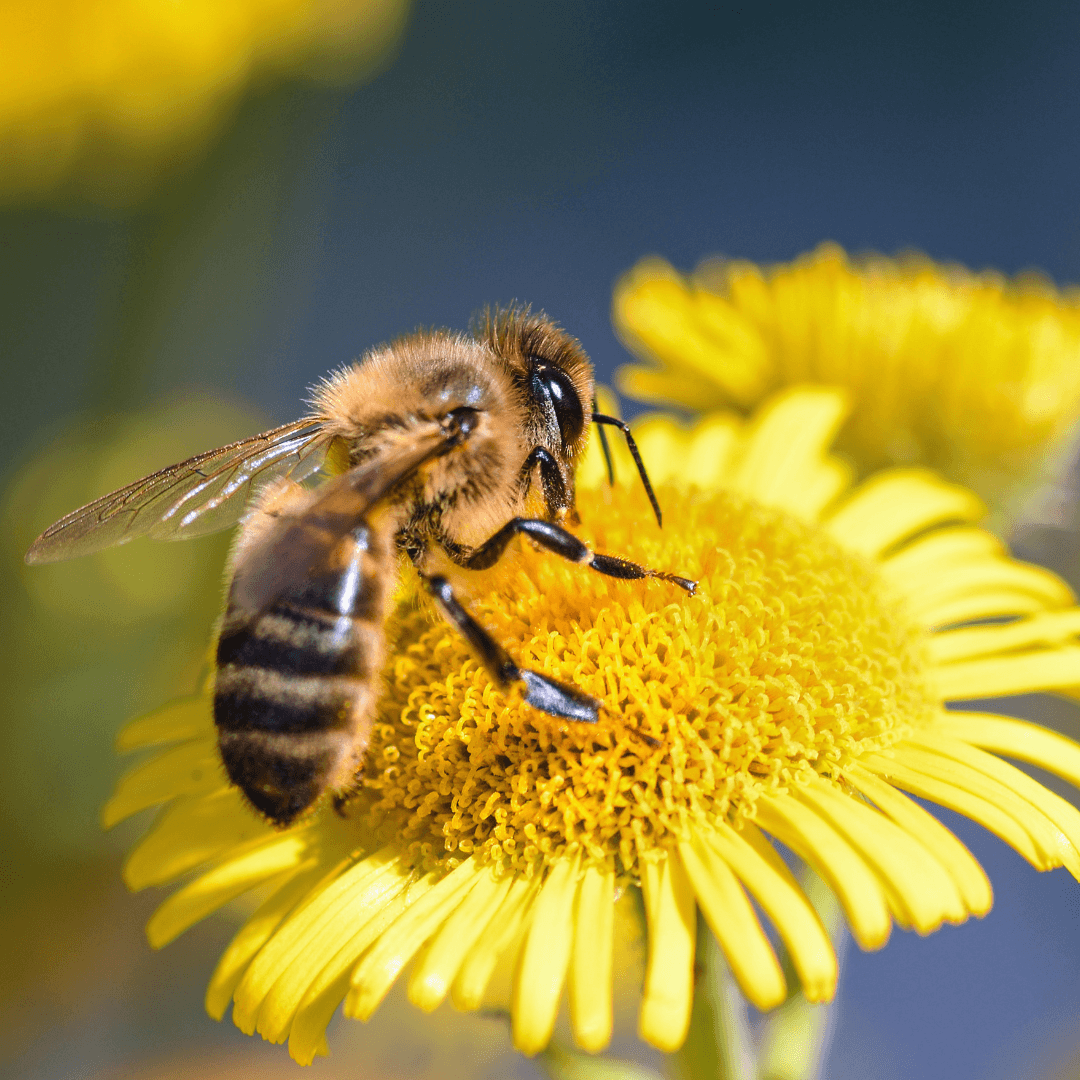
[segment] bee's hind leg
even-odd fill
[[[469,613],[455,596],[449,582],[442,576],[425,576],[424,581],[443,614],[463,635],[478,655],[492,676],[501,686],[506,687],[515,682],[525,683],[525,701],[531,705],[554,716],[581,722],[594,723],[598,721],[600,704],[598,700],[572,687],[534,671],[519,668],[507,652]]]

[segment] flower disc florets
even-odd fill
[[[471,609],[519,661],[594,694],[605,703],[599,724],[561,722],[506,698],[467,649],[428,609],[405,600],[393,621],[387,687],[371,746],[361,800],[388,839],[404,845],[425,869],[475,853],[527,874],[578,848],[635,880],[648,851],[686,838],[697,821],[751,818],[758,793],[784,788],[806,772],[842,765],[860,753],[889,746],[931,709],[917,634],[868,561],[843,549],[821,529],[727,493],[689,495],[670,488],[662,492],[669,523],[662,533],[651,524],[644,496],[632,496],[621,515],[587,511],[578,532],[598,551],[623,555],[700,579],[698,594],[690,597],[666,582],[618,582],[539,552],[521,551],[492,587],[474,589]]]

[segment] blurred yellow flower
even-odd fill
[[[712,260],[685,278],[660,259],[644,259],[616,285],[612,318],[626,345],[646,363],[622,368],[619,387],[635,398],[702,411],[733,406],[746,410],[780,387],[808,383],[842,386],[850,393],[854,408],[839,436],[838,449],[852,457],[862,473],[890,464],[928,464],[996,502],[1080,416],[1080,292],[1061,292],[1034,274],[1009,280],[912,255],[895,260],[873,255],[853,262],[835,245],[827,244],[792,263],[763,268],[748,262]]]
[[[909,794],[946,806],[985,825],[1041,870],[1063,865],[1080,877],[1080,811],[996,755],[1003,752],[1080,784],[1080,745],[1019,719],[945,710],[945,702],[1080,686],[1080,607],[1057,576],[1009,558],[994,538],[971,523],[983,510],[972,493],[920,470],[887,471],[851,491],[845,467],[827,451],[846,409],[838,391],[789,391],[769,400],[749,422],[717,414],[686,430],[667,418],[638,428],[670,525],[660,532],[639,489],[606,488],[595,452],[581,467],[582,534],[597,548],[698,577],[700,592],[692,598],[663,585],[616,582],[525,547],[475,582],[472,608],[516,659],[602,698],[605,712],[596,726],[555,721],[498,691],[460,638],[407,585],[392,618],[386,686],[360,789],[340,817],[327,808],[283,832],[257,819],[225,780],[216,755],[209,699],[205,696],[134,722],[120,738],[123,749],[169,744],[123,779],[103,815],[108,825],[148,807],[167,805],[124,869],[132,889],[188,879],[152,916],[147,934],[159,947],[239,894],[260,886],[264,898],[223,955],[207,990],[208,1010],[281,1043],[302,1063],[327,1050],[324,1029],[342,1000],[346,1016],[368,1019],[409,962],[408,996],[421,1009],[481,1007],[497,969],[514,972],[510,1007],[515,1046],[535,1054],[550,1038],[565,987],[574,1040],[590,1052],[606,1047],[612,1032],[614,901],[626,888],[641,886],[648,929],[648,958],[639,1017],[642,1038],[669,1052],[685,1039],[693,995],[696,909],[700,908],[748,999],[764,1010],[785,1000],[786,978],[752,901],[774,924],[807,999],[823,1002],[835,993],[837,960],[818,916],[769,837],[800,855],[832,887],[862,948],[883,947],[894,923],[924,933],[990,910],[992,895],[985,873],[960,841]]]
[[[4,43],[4,63],[0,69],[0,198],[72,192],[107,204],[123,204],[139,196],[161,175],[201,146],[222,122],[246,87],[286,77],[302,77],[329,83],[346,82],[373,68],[400,37],[408,0],[188,0],[106,0],[97,4],[68,0],[3,1],[0,5],[0,38]]]

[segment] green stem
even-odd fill
[[[782,1005],[769,1016],[763,1031],[758,1080],[818,1080],[826,1059],[828,1043],[834,1027],[835,1009],[834,1004],[815,1004],[808,1002],[801,990],[794,990]],[[842,910],[835,896],[816,874],[807,868],[802,875],[802,887],[816,909],[841,961],[848,937],[844,927]],[[794,981],[792,971],[788,980]]]
[[[599,1057],[581,1052],[569,1050],[552,1043],[537,1057],[537,1065],[553,1080],[661,1080],[660,1076],[653,1070],[633,1062]]]
[[[761,1028],[760,1051],[756,1053],[745,1002],[715,938],[698,913],[695,993],[689,1031],[683,1047],[672,1057],[672,1075],[680,1080],[820,1080],[836,1014],[831,1004],[812,1004],[805,999],[790,961],[785,962],[785,972],[793,989],[786,1002],[767,1017]],[[654,1071],[632,1062],[595,1057],[551,1045],[537,1060],[542,1070],[553,1080],[660,1080]],[[801,876],[802,888],[816,909],[841,961],[848,940],[841,907],[833,892],[807,867]]]
[[[751,1080],[755,1075],[754,1053],[750,1038],[746,1003],[731,973],[714,936],[699,913],[698,920],[695,993],[689,1033],[683,1046],[674,1057],[675,1073],[682,1080]]]

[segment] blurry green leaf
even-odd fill
[[[198,451],[224,444],[267,425],[248,410],[204,396],[193,396],[109,422],[75,424],[14,476],[0,500],[0,586],[8,615],[0,625],[0,675],[5,689],[0,747],[9,768],[0,796],[0,827],[19,836],[21,846],[47,861],[59,850],[89,853],[124,841],[103,839],[98,826],[100,808],[122,766],[112,747],[122,722],[181,693],[194,691],[205,667],[212,629],[220,607],[229,534],[181,543],[139,541],[70,562],[27,567],[22,556],[36,532],[94,497]]]
[[[662,1080],[657,1072],[633,1062],[607,1058],[566,1050],[552,1043],[537,1059],[540,1066],[552,1080]]]

